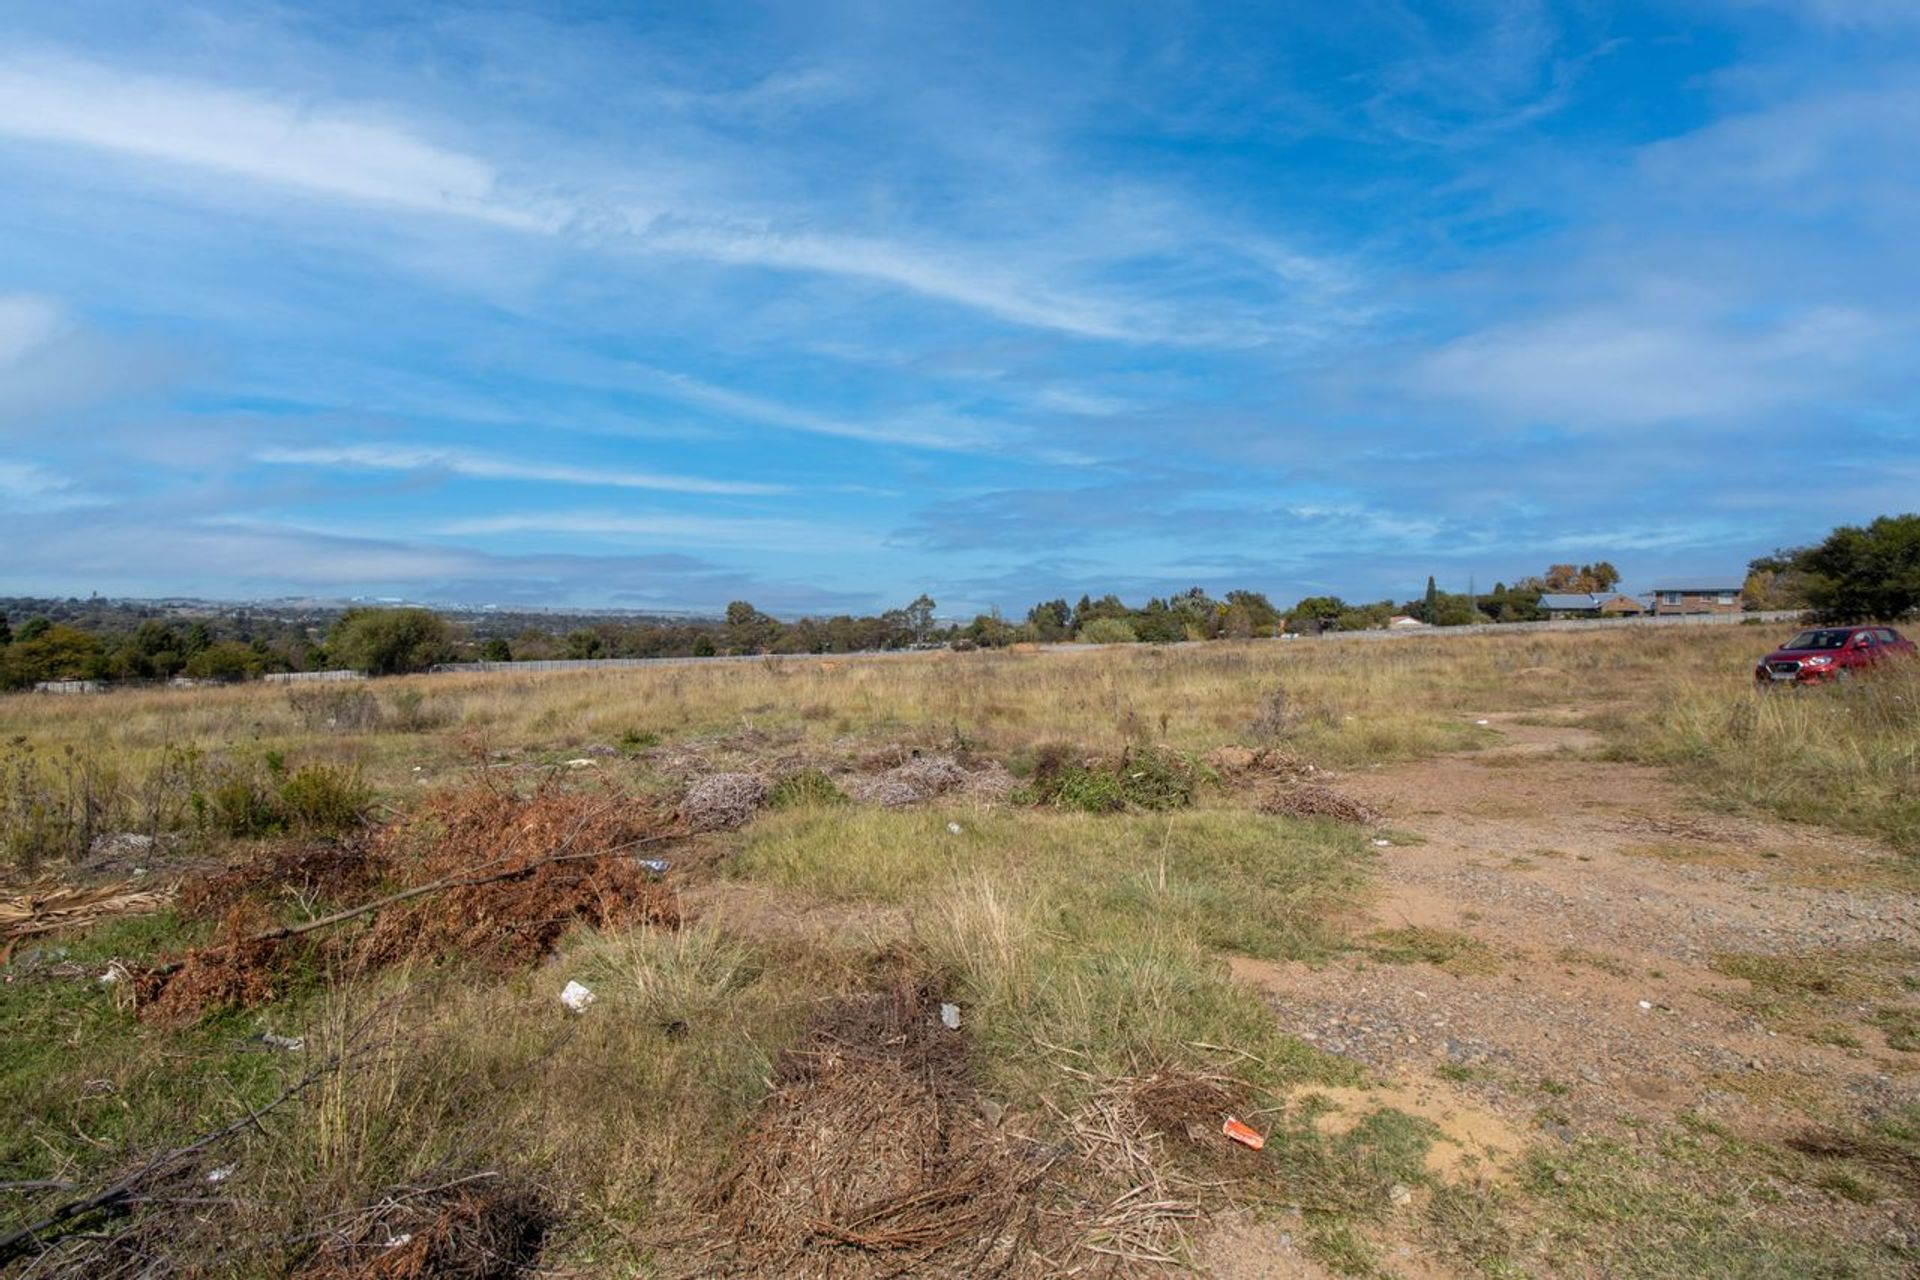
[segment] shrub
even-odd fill
[[[1078,637],[1081,642],[1093,644],[1128,644],[1137,642],[1138,636],[1133,626],[1125,620],[1114,618],[1097,618],[1090,621],[1081,628]]]
[[[358,824],[371,802],[371,792],[356,768],[315,764],[302,767],[284,778],[279,785],[277,796],[283,822],[293,829],[317,833],[333,833],[347,830]]]
[[[1198,784],[1198,774],[1190,762],[1175,754],[1151,748],[1131,749],[1113,761],[1074,761],[1059,747],[1043,747],[1037,751],[1031,767],[1031,781],[1014,794],[1017,801],[1097,813],[1130,810],[1166,810],[1191,806]]]

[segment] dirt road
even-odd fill
[[[1342,1107],[1392,1105],[1433,1119],[1482,1176],[1501,1177],[1531,1144],[1573,1143],[1586,1134],[1647,1146],[1682,1115],[1765,1140],[1874,1114],[1920,1090],[1920,1055],[1891,1048],[1888,1007],[1912,1009],[1920,932],[1910,877],[1881,848],[1814,829],[1714,814],[1658,770],[1601,759],[1597,737],[1573,725],[1577,707],[1546,715],[1477,717],[1503,737],[1486,749],[1349,775],[1341,788],[1383,811],[1395,833],[1378,854],[1379,895],[1357,932],[1362,949],[1325,968],[1235,960],[1235,974],[1263,989],[1285,1026],[1324,1049],[1367,1063],[1383,1086]],[[1782,1217],[1872,1237],[1911,1228],[1901,1204],[1841,1205],[1811,1186],[1788,1194]],[[1403,1245],[1393,1263],[1408,1274],[1445,1273]],[[1269,1257],[1275,1275],[1296,1263]]]

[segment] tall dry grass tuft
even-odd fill
[[[1840,684],[1786,688],[1710,685],[1670,680],[1663,686],[1660,713],[1642,715],[1622,737],[1622,750],[1635,757],[1676,766],[1684,775],[1728,804],[1880,838],[1908,854],[1920,854],[1920,663],[1907,663]]]

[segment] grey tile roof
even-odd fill
[[[1717,579],[1705,577],[1679,578],[1656,580],[1651,589],[1655,592],[1678,592],[1699,594],[1738,593],[1744,588],[1744,576],[1727,579]]]

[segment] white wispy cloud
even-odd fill
[[[695,546],[709,545],[769,551],[866,549],[880,544],[873,535],[796,520],[712,517],[646,513],[566,511],[512,514],[455,521],[440,526],[434,532],[449,536],[554,533],[614,539],[637,539]]]
[[[875,421],[813,411],[750,393],[715,385],[685,374],[632,366],[652,383],[682,401],[722,415],[795,431],[884,444],[907,445],[940,450],[971,451],[991,448],[1002,441],[1005,433],[995,426],[970,419],[919,410]]]
[[[746,496],[790,492],[790,486],[714,479],[613,468],[586,467],[502,458],[459,449],[422,445],[359,445],[332,447],[266,449],[253,455],[254,461],[265,464],[408,472],[417,471],[439,472],[479,479],[521,480],[596,487],[630,488],[694,494]]]
[[[496,170],[478,157],[431,143],[406,127],[368,111],[168,78],[142,76],[66,58],[17,56],[0,62],[0,133],[26,139],[99,148],[144,159],[191,166],[328,195],[471,218],[523,230],[549,229],[550,218],[501,198]]]
[[[103,500],[84,492],[70,479],[35,463],[0,458],[0,510],[18,514],[46,512],[100,505]]]
[[[875,284],[1020,325],[1082,338],[1185,345],[1242,344],[1276,336],[1245,316],[1223,325],[1214,309],[1169,305],[1163,290],[1131,291],[1104,275],[1136,250],[1162,246],[1173,224],[1164,209],[1130,227],[1095,219],[1079,236],[1001,236],[993,245],[914,231],[905,238],[820,228],[820,209],[801,210],[800,225],[736,204],[656,190],[644,205],[618,194],[624,182],[562,181],[533,162],[524,181],[507,178],[499,162],[438,141],[394,111],[176,78],[143,75],[62,55],[0,56],[0,136],[95,149],[146,162],[195,168],[319,196],[423,214],[454,217],[601,250],[691,258],[740,267],[813,274]],[[1326,275],[1310,257],[1285,252],[1262,265],[1295,286]],[[1302,328],[1303,297],[1295,297],[1285,330]],[[1214,230],[1191,220],[1181,233],[1217,241]]]

